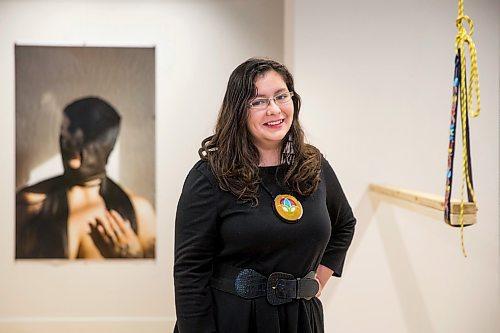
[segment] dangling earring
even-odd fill
[[[293,139],[292,134],[289,134],[288,139],[282,152],[281,160],[281,164],[285,164],[290,165],[293,163],[295,156],[293,145]]]

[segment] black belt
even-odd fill
[[[268,278],[252,269],[241,269],[236,267],[225,265],[221,265],[214,269],[213,276],[211,280],[211,286],[216,289],[236,295],[246,299],[251,299],[266,296],[268,302],[272,305],[278,305],[290,302],[294,299],[310,299],[316,295],[319,289],[319,284],[315,277],[315,272],[311,271],[304,278],[296,278],[290,274],[279,272],[272,273]]]

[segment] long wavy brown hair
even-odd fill
[[[321,156],[318,149],[304,142],[304,134],[298,118],[301,105],[301,98],[294,88],[293,77],[285,66],[273,60],[262,58],[251,58],[237,67],[230,76],[221,108],[219,112],[215,130],[215,134],[203,140],[199,152],[200,157],[208,162],[222,190],[231,192],[240,200],[257,205],[258,201],[257,197],[260,180],[259,173],[259,153],[252,141],[252,137],[247,127],[249,103],[257,94],[255,83],[258,76],[272,70],[280,74],[287,86],[288,90],[294,92],[292,99],[294,107],[294,115],[292,125],[288,133],[283,139],[281,149],[282,155],[286,142],[291,138],[294,155],[289,165],[285,165],[286,171],[281,185],[290,190],[305,196],[312,194],[316,189],[320,180]]]

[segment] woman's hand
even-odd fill
[[[316,274],[315,279],[317,281],[319,286],[317,294],[316,293],[315,297],[320,297],[323,287],[320,280],[318,278]]]
[[[320,264],[317,269],[315,278],[318,282],[319,284],[319,288],[318,292],[315,297],[319,297],[320,296],[323,289],[326,284],[331,276],[333,275],[333,270],[325,266]]]
[[[106,211],[104,219],[96,218],[95,221],[89,223],[90,229],[90,235],[94,243],[101,253],[106,258],[138,258],[143,257],[143,250],[138,238],[131,226],[129,220],[124,220],[120,214],[113,210]]]

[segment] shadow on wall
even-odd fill
[[[62,112],[63,106],[58,104],[53,94],[46,92],[38,99],[25,100],[23,104],[35,119],[30,119],[26,117],[16,117],[16,129],[18,132],[16,136],[18,139],[16,142],[16,191],[27,184],[32,170],[48,161],[56,156],[60,156],[59,141],[58,140],[62,118]],[[44,144],[38,144],[35,150],[31,145],[32,139],[40,140]],[[32,105],[26,105],[27,102]],[[61,162],[61,171],[62,169],[62,160]],[[25,140],[21,139],[25,136]]]
[[[373,193],[367,188],[358,204],[354,209],[357,217],[357,221],[355,236],[349,251],[349,256],[356,252],[362,241],[370,223],[377,213],[377,218],[385,222],[376,224],[382,239],[388,265],[395,286],[408,331],[414,333],[426,332],[430,333],[434,332],[430,318],[411,264],[408,252],[404,242],[395,216],[391,207],[379,208],[382,198],[380,194]],[[414,211],[431,219],[443,222],[443,216],[442,212],[399,200],[384,197],[382,201],[387,201],[400,207]],[[322,297],[325,303],[333,301],[338,284],[333,284],[332,288],[327,288]]]

